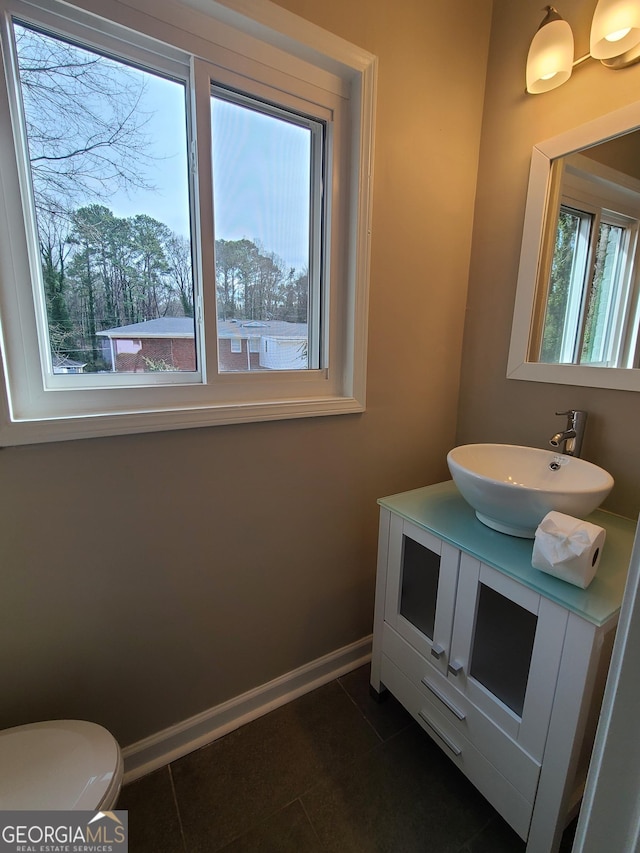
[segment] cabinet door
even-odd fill
[[[461,559],[451,658],[447,674],[477,707],[485,713],[534,757],[541,758],[549,722],[562,651],[567,618],[567,611],[514,580],[464,554]]]
[[[385,621],[392,625],[405,639],[444,674],[447,670],[452,632],[460,551],[398,516],[391,515],[385,608]]]

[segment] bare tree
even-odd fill
[[[150,188],[144,177],[152,158],[146,153],[149,142],[144,130],[150,116],[141,107],[145,89],[144,75],[114,60],[19,24],[14,24],[20,78],[36,207],[39,218],[66,216],[70,209],[80,203],[104,200],[122,188]]]
[[[164,249],[169,271],[177,291],[182,311],[185,316],[193,316],[194,310],[192,259],[190,241],[179,235],[172,233],[165,241]]]
[[[71,353],[77,344],[91,365],[100,361],[96,330],[127,320],[138,312],[139,289],[155,311],[165,311],[161,289],[166,285],[156,262],[148,261],[144,279],[133,277],[131,222],[116,218],[103,203],[119,192],[155,189],[147,177],[158,158],[150,153],[154,148],[145,128],[153,115],[145,107],[147,74],[126,64],[19,23],[14,23],[17,59],[41,253],[51,350],[55,357]],[[148,253],[147,241],[142,240],[137,248]]]

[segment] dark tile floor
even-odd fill
[[[123,789],[117,808],[128,810],[131,853],[328,853],[523,853],[525,845],[440,750],[391,696],[378,705],[368,694],[369,666],[365,666],[276,710]],[[563,841],[563,852],[572,848],[568,830]]]

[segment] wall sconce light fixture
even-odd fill
[[[599,0],[592,21],[590,40],[590,53],[574,61],[574,42],[571,28],[554,7],[546,6],[546,14],[531,43],[527,59],[526,80],[526,91],[532,94],[542,93],[558,87],[569,79],[574,67],[591,58],[599,60],[607,67],[616,70],[623,68],[640,61],[640,3],[636,0]]]

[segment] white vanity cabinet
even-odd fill
[[[566,820],[575,812],[581,796],[633,540],[634,524],[603,512],[590,520],[607,527],[608,536],[597,578],[586,592],[531,567],[532,542],[501,534],[483,526],[450,482],[381,500],[379,548],[371,684],[377,694],[389,689],[527,843],[527,853],[551,853],[557,848]]]

